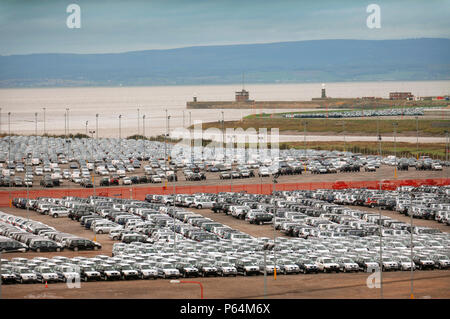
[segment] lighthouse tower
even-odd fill
[[[325,85],[326,84],[322,83],[321,96],[322,99],[328,98],[326,96],[326,92]]]

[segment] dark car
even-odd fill
[[[45,252],[43,251],[52,252],[56,251],[58,252],[62,250],[60,246],[55,242],[51,240],[43,239],[37,238],[39,239],[31,239],[31,240],[29,244],[29,249],[38,252]]]
[[[199,271],[197,268],[190,264],[186,263],[180,263],[176,265],[176,267],[179,271],[181,276],[185,278],[192,277],[198,277],[199,275]]]
[[[147,177],[145,176],[140,176],[139,179],[139,183],[147,183],[149,182]]]
[[[104,179],[103,177],[100,181],[100,186],[110,186],[110,179],[106,177]]]
[[[102,248],[101,244],[82,238],[71,238],[66,241],[66,247],[75,251],[82,250],[97,250]]]
[[[101,277],[100,272],[96,271],[93,267],[89,266],[81,266],[80,269],[80,279],[86,281],[84,282],[91,281],[96,281],[101,279]]]
[[[20,251],[24,252],[27,251],[27,246],[25,245],[24,244],[12,239],[6,238],[5,240],[1,240],[0,243],[0,252],[4,253],[7,252],[16,252]]]
[[[311,260],[306,258],[302,258],[297,260],[296,263],[299,266],[300,272],[305,274],[308,273],[318,273],[319,271],[319,270],[316,264]]]
[[[11,271],[7,269],[2,268],[1,270],[0,268],[0,279],[2,284],[13,284],[17,282],[17,278],[15,274]]]
[[[120,271],[116,270],[112,265],[106,264],[98,264],[95,269],[99,272],[102,279],[106,281],[107,280],[119,280],[121,279],[121,275]]]

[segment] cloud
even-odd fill
[[[68,29],[65,24],[67,3],[55,0],[29,1],[15,1],[5,0],[0,3],[0,39],[2,43],[0,54],[17,54],[50,52],[61,53],[95,53],[170,48],[199,45],[254,43],[288,41],[326,39],[384,39],[430,37],[449,37],[450,23],[448,16],[450,1],[383,0],[365,1],[295,1],[229,0],[225,1],[213,0],[127,1],[112,0],[106,1],[72,0],[81,6],[82,22],[82,29]],[[369,30],[365,25],[367,14],[365,8],[372,2],[381,5],[382,28],[377,30]]]

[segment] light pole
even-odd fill
[[[144,113],[143,118],[143,136],[144,156],[144,160],[145,162],[146,154],[146,142],[145,127],[145,120],[146,116]]]
[[[37,114],[39,113],[35,112],[34,116],[35,114],[35,136],[37,136]]]
[[[70,135],[69,122],[69,108],[66,108],[67,114],[67,133],[68,137]]]
[[[140,131],[140,110],[141,109],[137,108],[137,112],[138,116],[137,117],[138,127],[138,131],[137,135],[139,135]]]
[[[1,113],[2,109],[1,107],[0,110],[0,134],[1,132],[1,127],[2,123],[1,121],[1,117],[2,111]]]
[[[393,123],[394,129],[394,152],[395,160],[394,173],[394,177],[397,178],[397,164],[396,141],[397,128],[398,124],[399,123],[395,122]]]
[[[274,210],[273,217],[273,227],[274,245],[273,249],[274,255],[274,280],[276,280],[277,272],[277,265],[276,246],[276,237],[275,218],[275,212]],[[275,189],[277,181],[276,176],[273,179],[273,194],[275,198]]]
[[[88,121],[86,121],[85,124],[85,132],[87,133],[85,133],[88,137]]]
[[[344,141],[344,153],[346,150],[346,144],[345,129],[345,121],[342,122],[343,127]]]
[[[10,124],[11,112],[8,112],[8,132],[9,142],[8,159],[8,169],[10,169],[11,161],[11,128]],[[11,206],[11,177],[9,180],[9,202]]]
[[[64,115],[64,135],[67,139],[67,112],[65,112]]]
[[[266,243],[263,245],[264,257],[264,299],[267,299],[267,257],[266,257],[268,249],[269,251],[273,249],[274,249],[274,244]]]
[[[96,131],[96,138],[98,144],[98,121],[99,115],[97,112],[96,117],[96,128],[95,133]]]
[[[92,175],[93,188],[94,196],[96,196],[95,183],[95,164],[94,162],[93,177]],[[89,130],[89,132],[91,135],[91,142],[93,145],[93,134],[97,132],[93,130]],[[92,148],[92,153],[93,151],[93,146]]]
[[[121,121],[122,115],[119,115],[119,137],[120,149],[121,154],[122,152],[122,146],[121,131]]]
[[[222,148],[224,156],[224,160],[226,164],[226,147],[224,126],[224,111],[221,111],[222,117]]]
[[[166,127],[166,134],[164,136],[164,147],[165,161],[167,161],[167,142],[168,126],[168,118],[167,109],[165,109],[165,113]]]
[[[378,219],[379,225],[379,229],[380,249],[380,264],[379,268],[380,274],[380,296],[382,300],[383,298],[383,290],[382,281],[383,263],[383,259],[382,252],[383,248],[382,239],[382,230],[381,213],[381,209],[379,206],[379,221]],[[380,188],[380,194],[382,191],[382,185],[384,182],[384,180],[380,180],[379,186]]]
[[[415,117],[416,121],[416,136],[417,152],[417,161],[419,157],[419,136],[418,121],[418,116]]]
[[[306,156],[306,136],[307,126],[308,122],[307,121],[303,121],[304,131],[304,148],[305,158]]]
[[[43,119],[44,135],[46,134],[46,109],[44,106],[43,111],[43,116],[44,114]]]

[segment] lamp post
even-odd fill
[[[394,152],[395,160],[394,173],[394,177],[397,178],[397,161],[396,144],[396,139],[397,129],[398,123],[396,122],[393,123],[394,129]]]
[[[37,136],[37,117],[38,113],[36,111],[35,113],[35,136]]]
[[[46,134],[46,109],[44,106],[43,111],[43,115],[44,113],[43,119],[44,135]]]
[[[84,134],[88,135],[88,121],[86,121],[85,124],[85,131],[86,133]]]
[[[69,110],[71,109],[67,108],[66,107],[67,117],[67,133],[68,137],[70,135],[69,122]]]
[[[410,249],[411,269],[411,299],[413,299],[414,298],[413,287],[414,269],[414,265],[413,258],[414,257],[413,252],[413,214],[411,211],[410,216]],[[411,195],[411,200],[415,199],[415,196],[412,192]]]
[[[418,121],[418,116],[415,117],[416,121],[416,136],[417,152],[417,160],[419,157],[419,136]]]
[[[119,115],[119,137],[120,149],[121,154],[122,152],[122,146],[121,131],[121,121],[122,115]]]
[[[383,298],[383,290],[382,282],[383,262],[383,257],[382,253],[383,249],[382,238],[382,233],[381,212],[381,208],[379,207],[379,229],[380,249],[380,264],[379,268],[380,274],[380,296],[382,300]],[[380,190],[380,194],[382,191],[382,185],[384,182],[384,180],[380,180],[379,186]]]
[[[226,163],[226,152],[225,141],[224,132],[225,134],[224,127],[224,111],[221,111],[222,117],[222,147],[224,154],[224,159]]]
[[[165,111],[166,127],[166,134],[164,136],[164,147],[165,161],[167,161],[167,142],[168,126],[168,116],[167,112],[168,112],[166,108]]]
[[[264,299],[267,299],[267,257],[266,257],[268,249],[269,251],[273,249],[274,249],[275,244],[266,243],[263,245],[264,257]],[[273,268],[275,269],[277,268]],[[277,270],[273,270],[275,271]]]
[[[344,153],[346,150],[346,143],[345,128],[345,121],[342,122],[343,128],[344,142]]]
[[[11,125],[10,127],[11,112],[8,112],[8,132],[9,142],[8,159],[8,169],[10,169],[11,161]],[[11,177],[9,180],[9,194],[10,206],[11,204]]]
[[[274,255],[274,280],[276,280],[277,272],[277,265],[276,246],[276,237],[275,218],[275,213],[274,211],[273,218],[273,227],[274,245],[273,249]],[[275,197],[275,189],[277,181],[276,177],[274,177],[273,180],[273,194]]]
[[[99,115],[97,112],[96,117],[96,128],[95,133],[96,131],[96,138],[98,144],[98,121]]]
[[[1,117],[2,112],[1,114],[2,108],[0,108],[0,134],[1,132],[1,124],[2,126]]]
[[[307,126],[308,122],[307,121],[303,121],[304,129],[304,146],[305,158],[306,156],[306,134]]]
[[[94,166],[92,179],[93,185],[93,190],[94,196],[96,195],[95,182],[95,163]],[[97,132],[94,130],[89,130],[89,132],[91,135],[91,143],[93,143],[93,134]],[[92,148],[92,153],[93,151],[93,146]]]
[[[141,109],[137,108],[137,115],[138,113],[137,119],[138,125],[137,129],[138,127],[138,131],[137,135],[139,135],[140,131],[140,110]]]
[[[146,116],[144,113],[143,118],[143,136],[144,156],[144,160],[145,162],[146,154],[146,142],[145,127],[145,120]]]

